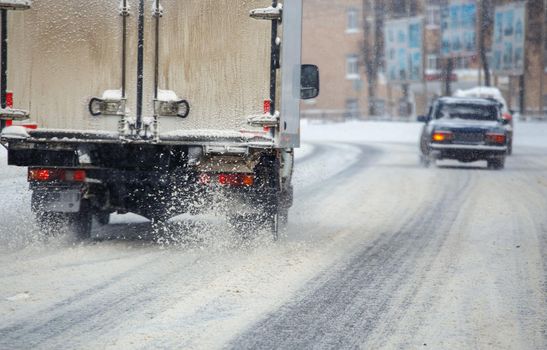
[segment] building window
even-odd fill
[[[357,9],[353,8],[349,8],[347,11],[347,23],[346,32],[349,33],[355,33],[359,31],[359,26],[358,13]]]
[[[440,23],[440,6],[430,5],[426,7],[426,23],[428,27],[433,28],[439,27]]]
[[[427,69],[435,70],[439,69],[439,65],[438,56],[436,55],[428,55],[427,58]]]
[[[453,59],[453,68],[456,69],[468,69],[470,66],[470,58],[468,57],[457,57]]]
[[[359,101],[356,99],[347,99],[346,102],[346,106],[345,117],[348,119],[355,119],[359,118]]]
[[[359,55],[353,54],[352,55],[348,55],[346,58],[346,78],[349,80],[355,80],[360,79],[359,73],[358,56]]]

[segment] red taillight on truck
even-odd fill
[[[67,182],[85,182],[86,178],[86,174],[85,170],[76,170],[54,169],[29,169],[28,174],[28,182],[53,182],[55,181],[60,182],[66,181]]]
[[[505,144],[506,140],[506,136],[504,134],[500,133],[487,133],[485,136],[486,140],[488,143],[499,144]]]
[[[57,179],[57,177],[56,170],[48,169],[29,169],[28,174],[28,181],[35,181],[42,182],[53,181]]]
[[[218,174],[218,183],[221,185],[244,187],[252,186],[254,183],[254,176],[246,174]]]
[[[222,186],[235,187],[249,187],[253,186],[255,182],[255,178],[253,174],[230,173],[211,174],[205,173],[201,173],[198,178],[198,184],[203,185],[212,185],[217,184]]]
[[[453,138],[453,133],[449,131],[434,131],[431,137],[432,141],[437,142],[442,142],[451,141]]]

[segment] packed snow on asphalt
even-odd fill
[[[302,124],[303,147],[298,150],[295,174],[295,201],[289,224],[280,241],[273,243],[267,235],[258,233],[239,238],[215,212],[201,217],[181,216],[173,219],[166,231],[158,235],[148,221],[136,215],[113,215],[110,225],[94,229],[92,241],[79,242],[67,235],[43,239],[33,224],[25,169],[7,168],[4,150],[0,158],[0,349],[121,349],[125,348],[166,349],[348,349],[416,349],[547,349],[546,323],[547,209],[547,123],[523,122],[516,124],[514,154],[507,159],[505,170],[488,170],[483,162],[464,164],[444,160],[431,168],[422,168],[418,161],[418,141],[421,125],[416,123],[376,122],[350,122],[341,124]]]

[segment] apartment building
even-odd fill
[[[303,45],[303,62],[316,64],[320,67],[321,79],[321,95],[316,99],[305,101],[302,110],[303,116],[311,118],[361,118],[363,109],[367,106],[366,82],[362,62],[363,31],[362,22],[363,13],[362,8],[362,0],[339,0],[335,1],[323,0],[304,0]]]
[[[302,112],[304,117],[315,118],[364,118],[413,115],[424,113],[431,99],[444,93],[443,71],[449,62],[440,55],[441,10],[450,0],[304,0],[304,31],[303,57],[305,62],[312,62],[320,66],[322,78],[322,91],[318,98],[303,104]],[[380,45],[372,46],[381,54],[376,83],[369,89],[364,57],[365,40],[374,43],[374,24],[378,17],[378,9],[381,15],[381,21],[412,16],[421,16],[424,21],[424,82],[405,85],[388,83],[384,74],[383,31],[377,34],[381,36]],[[540,114],[547,110],[547,60],[546,15],[547,7],[544,0],[527,0],[527,16],[524,77],[512,77],[491,75],[491,84],[500,88],[514,110],[524,107],[526,114]],[[485,79],[480,55],[471,55],[464,57],[453,57],[452,62],[453,72],[451,86],[451,91],[485,84]],[[485,1],[486,28],[477,20],[477,33],[481,30],[484,35],[485,47],[491,48],[494,6],[515,2],[510,0],[476,0],[480,18],[481,1]],[[407,100],[411,108],[411,113],[402,108]],[[486,52],[487,60],[491,59],[491,52]],[[374,103],[373,116],[369,103]]]

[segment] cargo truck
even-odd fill
[[[67,226],[82,240],[90,237],[92,225],[107,224],[111,213],[134,212],[159,224],[179,214],[215,210],[227,216],[229,222],[246,223],[246,229],[268,230],[277,240],[280,225],[286,222],[293,197],[292,177],[295,149],[300,143],[300,99],[315,98],[319,92],[319,72],[315,65],[301,65],[302,0],[269,1],[263,0],[39,0],[0,1],[2,31],[1,142],[7,149],[9,165],[27,167],[32,199],[32,209],[39,225],[46,234]]]

